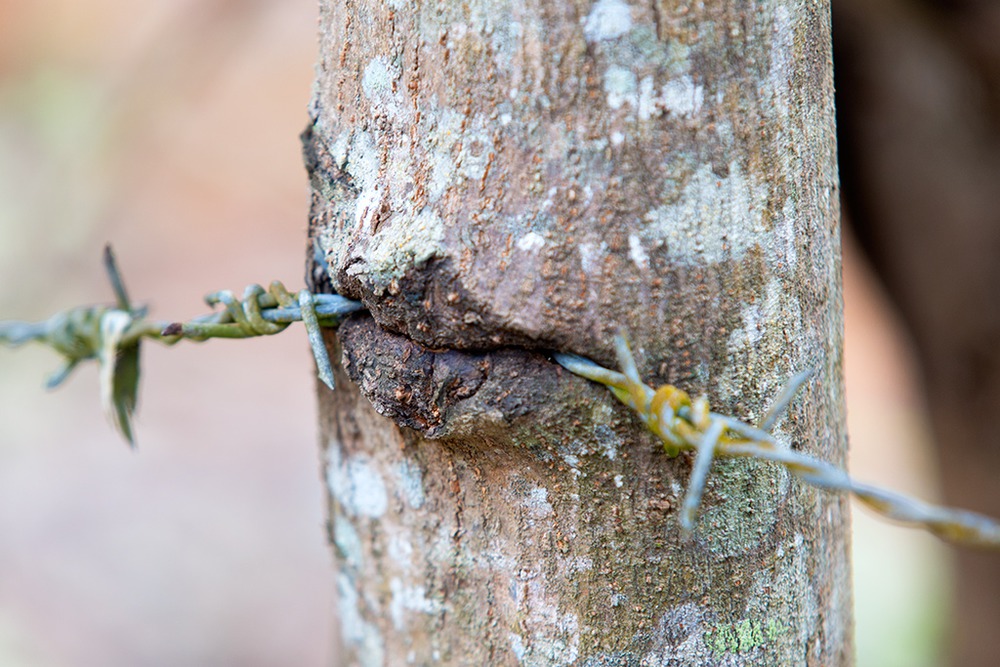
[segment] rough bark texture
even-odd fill
[[[994,516],[1000,516],[1000,431],[995,427],[1000,410],[1000,116],[1000,8],[992,2],[931,2],[924,0],[839,0],[836,6],[837,64],[845,195],[859,235],[911,329],[922,364],[936,438],[946,502]],[[967,549],[955,551],[956,590],[952,665],[966,667],[996,666],[1000,647],[1000,557]]]
[[[312,234],[326,254],[330,271],[317,280],[366,303],[372,313],[346,322],[331,345],[340,363],[337,392],[321,392],[344,664],[557,665],[848,665],[852,660],[846,500],[806,488],[777,467],[746,461],[715,464],[694,539],[680,541],[676,510],[690,470],[688,457],[668,458],[632,415],[602,388],[570,375],[547,359],[544,350],[573,351],[614,366],[611,338],[620,328],[630,336],[644,378],[708,394],[716,408],[753,422],[793,372],[811,366],[817,371],[776,432],[785,443],[842,464],[846,447],[842,410],[838,203],[834,140],[828,4],[817,2],[627,4],[622,0],[593,2],[322,3],[321,54],[311,127],[304,136],[313,189]]]

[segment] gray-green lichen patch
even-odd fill
[[[634,106],[638,106],[637,79],[635,73],[624,67],[613,65],[606,70],[603,79],[603,86],[608,106],[612,109],[618,110],[627,102]]]
[[[756,422],[792,375],[807,369],[804,364],[811,363],[809,353],[799,342],[802,338],[786,341],[783,332],[797,328],[803,330],[810,341],[816,333],[812,331],[808,318],[804,318],[799,300],[789,297],[789,285],[776,275],[770,275],[755,299],[743,303],[739,310],[739,317],[732,322],[726,346],[727,357],[732,361],[726,374],[715,377],[718,400],[729,401],[745,395],[751,388],[742,383],[749,373],[755,380],[753,390],[759,393],[761,410],[759,414],[745,414],[740,417],[750,423]]]
[[[383,291],[389,283],[441,254],[445,223],[432,207],[415,203],[408,195],[413,187],[412,152],[404,145],[395,147],[384,164],[375,136],[369,131],[342,132],[331,144],[330,153],[336,164],[349,178],[356,196],[352,198],[334,197],[329,202],[340,224],[326,228],[320,236],[320,242],[331,266],[347,266],[346,275],[370,278],[375,292]],[[435,185],[443,190],[450,175],[438,174],[443,183]],[[379,94],[381,84],[372,82],[373,94]],[[375,71],[385,74],[380,66]],[[383,79],[373,75],[377,83]]]
[[[408,506],[413,509],[419,509],[423,505],[425,498],[422,475],[419,465],[414,461],[410,459],[405,459],[396,466],[397,483]]]
[[[373,111],[384,113],[398,122],[407,122],[412,120],[413,116],[412,106],[406,104],[406,100],[403,94],[395,84],[401,76],[401,69],[398,63],[385,56],[376,56],[366,65],[362,78],[362,89],[371,104]]]
[[[346,566],[356,572],[362,567],[363,551],[360,537],[352,524],[343,514],[337,513],[333,518],[333,540]]]
[[[364,602],[359,595],[353,580],[348,574],[341,572],[337,578],[339,620],[342,639],[345,645],[356,654],[359,667],[384,667],[385,643],[377,627],[364,619],[361,609]]]
[[[368,248],[361,261],[354,263],[346,269],[347,275],[362,275],[370,281],[375,296],[380,296],[393,279],[399,279],[407,273],[424,265],[433,258],[440,256],[443,251],[442,244],[444,237],[444,221],[428,206],[417,211],[407,210],[394,212],[390,219],[370,238]]]
[[[789,630],[787,623],[777,618],[771,618],[765,621],[751,618],[747,618],[734,623],[720,623],[706,630],[702,640],[713,656],[718,658],[749,653],[779,639],[784,634]]]
[[[608,106],[615,111],[628,104],[634,114],[629,118],[640,121],[647,121],[667,113],[676,118],[687,118],[695,115],[702,110],[705,102],[705,90],[703,85],[695,83],[690,75],[684,74],[668,80],[657,91],[653,75],[644,76],[640,80],[632,70],[618,65],[611,65],[605,72],[603,79],[603,88]]]
[[[366,458],[354,457],[345,460],[341,457],[339,447],[333,446],[328,447],[327,476],[327,485],[332,494],[339,502],[348,516],[374,518],[380,517],[387,511],[388,499],[385,483],[376,466]]]
[[[783,636],[775,664],[789,664],[803,659],[807,652],[834,655],[838,652],[835,646],[824,646],[810,645],[817,637],[815,630],[819,627],[820,609],[819,594],[814,583],[814,575],[809,572],[814,560],[810,545],[801,533],[794,533],[781,542],[774,551],[772,567],[761,568],[756,572],[750,585],[750,592],[743,618],[752,620],[766,630],[772,628]],[[836,639],[835,635],[823,638],[828,642]],[[779,625],[773,625],[774,620],[778,621]]]
[[[630,5],[622,0],[599,0],[593,4],[584,24],[584,35],[588,42],[595,42],[616,39],[624,35],[631,29],[633,24]]]
[[[425,586],[406,585],[400,577],[393,577],[390,581],[391,601],[389,607],[389,611],[395,631],[404,631],[406,614],[414,612],[425,614],[438,614],[443,610],[444,606],[440,600],[428,597]]]
[[[715,460],[707,482],[705,497],[697,519],[695,536],[715,557],[724,558],[753,551],[764,541],[768,539],[778,519],[778,511],[788,492],[789,475],[783,467],[764,462],[747,460]]]
[[[645,243],[657,247],[665,245],[669,254],[679,260],[692,263],[720,264],[731,258],[738,258],[760,241],[761,236],[765,231],[764,218],[769,196],[767,184],[744,172],[739,164],[734,162],[729,165],[728,176],[718,176],[709,164],[703,164],[695,169],[674,200],[648,211],[645,216],[641,236]]]

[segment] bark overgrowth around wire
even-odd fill
[[[305,324],[320,379],[333,390],[333,372],[319,328],[337,327],[345,316],[364,309],[363,303],[334,294],[290,293],[281,282],[273,281],[267,290],[258,285],[249,285],[240,299],[227,289],[206,295],[207,305],[224,309],[184,322],[147,320],[147,309],[131,304],[110,246],[105,248],[104,263],[116,300],[114,305],[81,306],[62,311],[41,322],[0,321],[0,341],[15,347],[33,340],[49,346],[64,357],[64,364],[47,382],[48,388],[58,387],[81,361],[94,360],[99,364],[102,405],[129,445],[135,445],[131,420],[137,403],[140,343],[145,337],[171,346],[181,340],[202,341],[212,338],[244,338],[277,334],[298,320]],[[668,384],[655,389],[642,382],[626,338],[618,336],[615,343],[621,371],[611,370],[578,355],[555,352],[552,359],[572,373],[608,387],[615,397],[638,414],[643,423],[663,441],[665,452],[673,457],[685,450],[696,453],[679,521],[685,536],[692,532],[711,465],[715,457],[750,458],[777,463],[804,481],[823,490],[850,492],[867,506],[890,519],[924,529],[946,540],[1000,550],[1000,523],[988,517],[968,511],[935,506],[855,480],[839,467],[782,446],[770,433],[810,374],[807,370],[792,377],[757,426],[711,411],[704,395],[693,399],[686,392]]]

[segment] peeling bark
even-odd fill
[[[631,338],[644,379],[707,393],[717,409],[753,422],[793,372],[809,366],[817,373],[776,433],[786,443],[842,464],[846,445],[842,406],[838,212],[827,4],[802,2],[706,3],[698,8],[604,0],[594,3],[462,4],[323,3],[320,58],[312,124],[304,136],[313,192],[311,234],[326,254],[330,286],[367,304],[371,314],[349,320],[330,344],[341,361],[337,393],[321,392],[332,538],[338,566],[342,664],[702,665],[852,664],[846,501],[793,482],[782,469],[751,461],[716,462],[694,537],[680,541],[676,510],[691,467],[688,457],[671,458],[605,390],[568,374],[546,358],[545,350],[573,351],[613,366],[612,336],[621,329]]]

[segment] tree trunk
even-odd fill
[[[304,136],[313,189],[312,236],[326,254],[328,272],[313,271],[315,282],[366,302],[371,314],[350,319],[329,342],[340,365],[336,393],[320,389],[344,665],[849,665],[852,661],[847,501],[792,481],[783,469],[754,461],[716,461],[692,540],[680,539],[677,510],[690,470],[689,457],[672,458],[606,390],[567,373],[546,357],[545,350],[573,351],[614,367],[612,338],[620,329],[629,335],[644,379],[707,393],[716,410],[755,422],[791,374],[809,366],[817,371],[776,431],[781,441],[842,465],[846,448],[842,401],[840,255],[828,4],[783,2],[630,5],[623,1],[529,3],[322,2],[321,55],[311,125]]]

